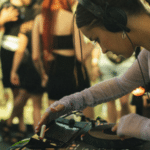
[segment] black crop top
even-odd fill
[[[73,42],[73,35],[66,35],[62,36],[54,36],[54,49],[74,49]]]

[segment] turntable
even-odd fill
[[[137,148],[144,144],[144,141],[139,139],[133,138],[128,138],[122,141],[117,135],[116,132],[112,132],[111,129],[115,124],[111,124],[105,123],[103,124],[101,124],[91,129],[82,136],[82,141],[87,144],[94,146],[96,148],[100,148],[99,150],[103,149],[108,150],[106,149],[117,150],[125,150],[123,149],[129,150],[130,148],[130,150],[136,147]]]
[[[150,146],[150,142],[147,142],[139,139],[133,138],[128,138],[122,141],[116,134],[116,133],[111,131],[111,128],[116,124],[109,124],[104,120],[100,118],[95,120],[91,120],[88,118],[86,118],[82,115],[80,123],[76,121],[72,118],[68,119],[67,117],[61,117],[50,123],[48,127],[49,129],[50,130],[46,131],[45,136],[42,140],[39,138],[39,134],[34,135],[25,145],[28,149],[40,149],[44,150],[46,148],[53,148],[60,149],[58,148],[69,150],[147,150]]]

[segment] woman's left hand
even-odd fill
[[[12,71],[11,74],[11,79],[10,80],[13,85],[18,86],[20,85],[20,81],[19,77],[17,73]]]
[[[55,114],[64,110],[65,108],[65,106],[61,104],[58,104],[56,107],[52,108],[49,109],[52,111],[46,112],[44,113],[41,118],[38,124],[35,129],[35,133],[39,132],[41,129],[42,125],[46,124],[45,125],[50,121],[48,120],[53,119],[51,121],[55,119],[58,119],[56,118],[49,118],[50,113],[52,115],[50,116],[55,116]]]

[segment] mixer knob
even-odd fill
[[[72,128],[74,127],[75,121],[74,119],[70,119],[69,122],[69,127]]]
[[[92,125],[92,128],[96,127],[95,126],[95,121],[93,120],[91,121]]]
[[[83,114],[81,117],[81,122],[85,122],[86,120],[86,118]]]

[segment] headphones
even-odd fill
[[[108,4],[109,5],[106,1],[106,7],[104,11],[100,5],[93,4],[92,0],[78,0],[79,4],[80,4],[93,14],[95,16],[98,18],[104,17],[103,18],[103,23],[106,29],[111,32],[117,32],[121,31],[130,32],[130,30],[127,26],[126,28],[127,22],[127,17],[126,13],[122,9],[114,7],[108,8]]]

